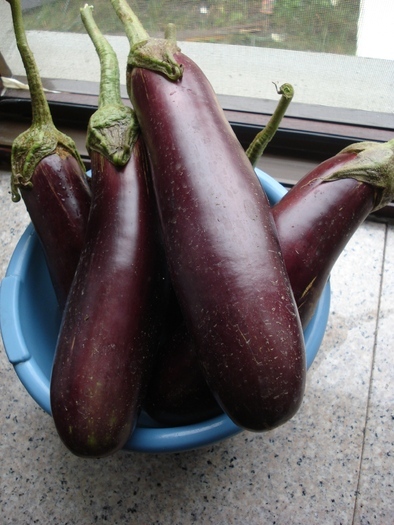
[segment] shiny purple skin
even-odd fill
[[[58,432],[63,442],[75,455],[87,457],[104,457],[122,448],[134,429],[158,344],[163,316],[163,288],[166,284],[163,252],[157,240],[158,223],[155,200],[151,186],[143,144],[140,137],[134,145],[132,157],[124,168],[117,168],[97,152],[92,152],[92,202],[86,238],[86,245],[82,253],[63,316],[56,350],[50,388],[52,414]]]
[[[276,427],[291,418],[299,408],[304,394],[306,372],[305,351],[301,325],[281,253],[268,201],[250,163],[225,117],[211,86],[198,66],[183,54],[177,53],[174,58],[183,65],[183,77],[175,82],[149,70],[138,68],[128,70],[128,90],[148,151],[152,167],[154,187],[162,226],[167,259],[172,282],[188,327],[196,341],[199,359],[207,381],[221,407],[238,426],[254,431],[261,431]]]
[[[86,176],[80,164],[73,156],[62,149],[58,148],[57,152],[43,158],[39,163],[34,172],[31,180],[32,186],[19,186],[21,195],[42,246],[52,282],[59,305],[63,310],[84,243],[91,198],[90,189],[87,182]]]
[[[273,213],[286,266],[304,327],[308,324],[314,312],[330,273],[338,257],[352,236],[374,207],[375,191],[372,186],[352,179],[343,179],[332,182],[322,182],[325,178],[354,158],[355,153],[343,153],[326,160],[302,178],[273,209]],[[160,422],[175,423],[186,413],[189,421],[197,421],[204,415],[204,420],[217,409],[217,404],[207,385],[199,368],[192,338],[186,332],[183,324],[162,350],[154,371],[154,376],[149,386],[146,409],[149,414]],[[179,345],[179,331],[182,335],[183,350]]]
[[[346,245],[357,229],[374,208],[375,190],[371,185],[349,178],[327,182],[323,180],[355,157],[356,153],[347,152],[339,154],[323,162],[304,177],[274,206],[272,211],[279,237],[284,259],[303,326],[307,325],[311,318],[334,265]]]

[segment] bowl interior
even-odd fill
[[[41,247],[33,226],[30,224],[20,239],[11,259],[6,275],[1,284],[0,293],[0,327],[7,355],[24,387],[40,406],[50,414],[49,385],[55,348],[61,317]],[[194,449],[225,439],[241,431],[225,414],[201,423],[178,427],[164,428],[142,413],[136,429],[125,448],[129,450],[149,452],[171,452]],[[330,301],[330,285],[327,283],[314,315],[304,332],[307,357],[307,367],[310,367],[317,353],[324,335],[329,313]],[[260,170],[255,171],[272,205],[277,202],[287,191],[276,181]]]

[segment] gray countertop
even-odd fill
[[[394,312],[391,299],[394,293],[394,228],[385,224],[366,222],[359,228],[336,264],[331,276],[332,296],[330,317],[321,349],[308,374],[306,393],[302,407],[292,420],[276,430],[261,434],[246,432],[207,448],[189,452],[155,455],[122,451],[107,459],[91,460],[74,457],[60,442],[51,419],[32,399],[21,384],[0,343],[0,507],[1,523],[23,525],[40,524],[89,525],[95,523],[152,525],[223,524],[320,524],[389,524],[394,516],[394,370],[393,362]],[[29,221],[23,203],[12,204],[9,191],[9,174],[3,171],[0,175],[1,256],[0,263],[0,279],[4,276],[10,257],[19,238]]]

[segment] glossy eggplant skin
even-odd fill
[[[348,152],[339,154],[324,161],[306,175],[274,206],[272,211],[278,233],[284,259],[304,328],[309,323],[334,264],[351,237],[373,209],[375,200],[375,190],[371,185],[349,178],[326,182],[325,179],[337,170],[345,166],[355,157],[356,153]],[[199,367],[193,339],[187,332],[185,325],[180,324],[172,338],[161,351],[148,391],[145,410],[159,422],[176,424],[183,415],[187,414],[186,422],[196,422],[207,418],[217,410],[217,404],[204,379]],[[179,344],[179,337],[178,333],[182,334],[183,351]]]
[[[146,154],[142,141],[138,137],[129,162],[122,168],[117,168],[99,153],[92,151],[92,201],[85,246],[80,259],[63,316],[55,355],[50,389],[52,413],[57,430],[63,442],[75,455],[89,457],[102,457],[113,453],[123,447],[134,429],[159,339],[164,306],[162,291],[166,283],[163,253],[157,240],[158,225],[155,201],[150,183]]]
[[[172,283],[188,327],[196,342],[198,356],[204,375],[220,406],[237,425],[253,431],[267,430],[282,424],[296,413],[302,401],[306,376],[305,353],[302,331],[266,195],[262,189],[251,165],[225,117],[211,86],[198,66],[179,51],[173,56],[183,67],[183,77],[177,81],[170,81],[162,75],[147,69],[128,67],[128,91],[141,128],[151,162],[154,188],[163,231],[165,249]]]
[[[65,149],[58,147],[54,153],[43,158],[36,167],[32,176],[31,185],[20,185],[19,190],[39,239],[43,250],[54,289],[60,308],[64,307],[84,243],[91,199],[91,192],[84,172],[80,163]]]
[[[273,208],[272,212],[278,232],[282,251],[303,326],[307,325],[313,314],[333,266],[351,237],[374,208],[376,191],[372,185],[349,178],[332,181],[325,181],[331,174],[348,164],[357,155],[352,152],[345,152],[326,160],[302,178]]]
[[[60,308],[63,309],[84,241],[90,204],[90,192],[86,177],[85,168],[73,140],[55,127],[47,99],[42,84],[38,67],[33,53],[26,38],[21,3],[17,0],[10,2],[16,43],[25,69],[31,99],[32,121],[30,126],[13,140],[11,156],[11,190],[13,202],[19,202],[21,195],[42,246],[54,289]]]

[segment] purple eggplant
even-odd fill
[[[302,178],[272,209],[286,266],[304,328],[309,323],[330,273],[340,254],[357,229],[371,213],[383,207],[394,199],[394,140],[384,144],[370,143],[353,144],[333,157],[324,161]],[[186,414],[188,423],[204,419],[218,411],[218,406],[205,381],[199,366],[193,340],[184,325],[180,325],[174,335],[161,350],[149,387],[144,409],[159,422],[175,424]],[[182,348],[179,347],[179,333],[182,334]]]
[[[85,173],[85,168],[72,139],[62,133],[54,126],[49,107],[44,92],[36,63],[27,41],[23,23],[20,0],[8,0],[11,6],[16,40],[25,68],[31,95],[32,111],[32,123],[30,128],[16,138],[12,148],[12,198],[16,202],[22,197],[43,249],[53,285],[60,307],[64,307],[83,245],[90,204],[90,192]]]
[[[371,185],[363,184],[352,178],[344,179],[335,183],[324,182],[325,178],[354,159],[355,153],[351,151],[347,153],[341,153],[325,161],[300,180],[273,209],[273,213],[280,238],[282,251],[287,259],[287,267],[303,325],[308,325],[335,261],[354,232],[372,210],[376,191]]]
[[[172,330],[170,323],[168,336],[160,347],[145,400],[144,405],[145,411],[159,423],[168,425],[191,424],[219,415],[222,411],[215,399],[202,373],[197,357],[194,339],[187,328],[178,304],[174,298],[170,312],[171,319],[175,325]],[[273,114],[264,129],[257,133],[254,139],[246,151],[246,155],[254,167],[275,134],[284,115],[294,95],[294,88],[289,84],[283,84],[277,91],[281,98]]]
[[[149,155],[157,204],[162,226],[165,249],[171,280],[188,328],[195,339],[198,357],[206,380],[221,407],[237,425],[255,431],[262,431],[282,424],[294,415],[302,402],[306,377],[305,351],[301,325],[282,256],[268,200],[256,177],[251,164],[231,128],[210,84],[200,68],[177,48],[175,40],[169,32],[164,40],[150,39],[125,1],[112,0],[115,10],[123,22],[131,45],[127,73],[128,92],[137,116]]]
[[[115,53],[98,29],[93,19],[90,5],[80,10],[83,21],[100,57],[101,75],[99,107],[89,122],[87,147],[91,157],[92,175],[92,201],[87,230],[85,247],[82,252],[62,319],[55,355],[50,388],[52,414],[59,435],[64,443],[75,455],[87,457],[102,457],[113,453],[123,447],[135,428],[146,386],[160,337],[165,304],[166,268],[158,234],[158,219],[145,148],[133,112],[121,102],[118,65]]]

